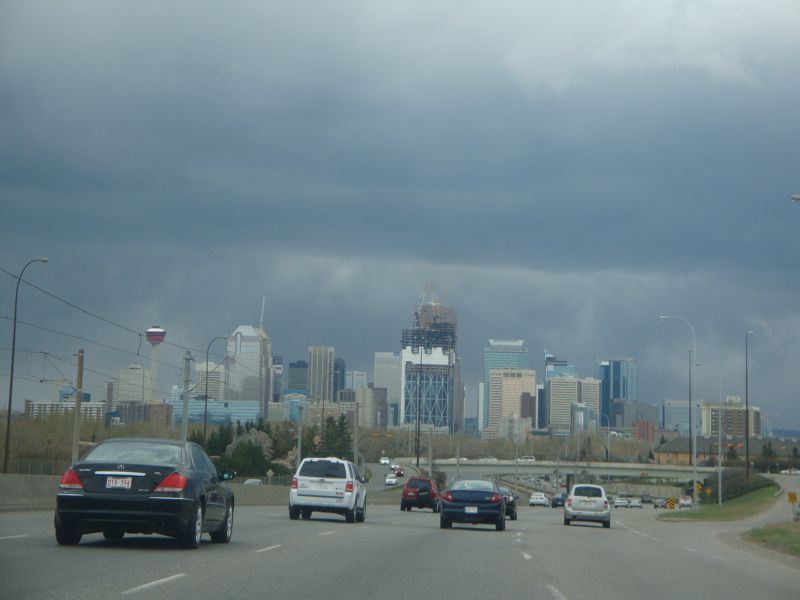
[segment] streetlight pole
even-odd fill
[[[13,393],[15,353],[17,314],[19,289],[23,274],[29,265],[36,262],[40,262],[45,263],[49,261],[47,257],[33,259],[25,264],[17,278],[14,306],[12,333],[11,361],[10,365],[9,384],[8,402],[4,453],[3,472],[8,474],[8,466],[10,446],[10,429]]]
[[[424,344],[420,343],[419,349],[420,359],[418,378],[417,400],[416,413],[415,438],[415,445],[416,467],[419,472],[420,456],[420,443],[421,413],[422,391],[422,377]]]
[[[689,385],[689,417],[692,473],[692,487],[693,509],[697,509],[697,481],[696,458],[696,430],[694,424],[695,411],[693,410],[695,377],[693,376],[695,367],[696,355],[696,335],[695,330],[691,323],[683,317],[677,316],[667,316],[663,315],[659,317],[663,321],[670,319],[683,321],[691,330],[692,346],[690,362]]]
[[[602,425],[602,417],[606,418],[607,437],[606,442],[606,462],[610,462],[610,420],[609,416],[605,413],[601,413],[601,427]]]
[[[748,330],[741,333],[745,336],[745,409],[745,452],[746,468],[745,472],[746,476],[746,482],[749,483],[750,479],[750,456],[749,447],[750,429],[749,425],[750,421],[749,404],[749,380],[748,357],[748,345],[749,335],[754,332]]]
[[[207,437],[207,419],[208,397],[208,386],[209,364],[209,356],[210,348],[214,341],[227,338],[224,336],[217,336],[211,340],[207,346],[205,368],[205,381],[204,404],[203,441],[205,445]]]

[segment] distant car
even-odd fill
[[[255,486],[262,485],[263,481],[261,479],[251,478],[250,479],[246,479],[243,483],[243,485],[248,486]]]
[[[630,497],[626,500],[628,500],[628,507],[631,508],[637,508],[642,509],[643,507],[642,499],[639,497]]]
[[[393,463],[390,465],[390,469],[393,471],[396,471],[396,469],[400,468],[400,465]]]
[[[388,465],[390,464],[390,460],[389,457],[384,456],[380,458],[380,464],[383,465]]]
[[[651,504],[653,503],[653,499],[651,495],[647,494],[642,494],[641,499],[642,503]]]
[[[333,513],[343,515],[348,523],[361,522],[365,520],[367,494],[365,484],[369,479],[362,475],[352,462],[333,457],[326,458],[304,458],[291,481],[289,497],[289,518],[296,521],[301,515],[304,520],[310,519],[313,512]]]
[[[602,486],[586,484],[579,484],[574,486],[567,498],[564,507],[564,525],[568,526],[573,521],[582,521],[601,522],[604,528],[609,528],[611,524],[611,514],[608,500]]]
[[[549,501],[547,497],[544,493],[540,492],[533,492],[530,497],[529,502],[529,506],[541,506],[546,507],[550,505]]]
[[[532,463],[536,461],[535,457],[533,456],[522,456],[517,459],[517,462],[522,463]]]
[[[564,507],[567,495],[564,493],[554,494],[551,501],[551,507],[553,508]]]
[[[798,475],[800,474],[800,470],[799,470],[795,468],[790,468],[788,469],[782,470],[781,469],[780,474],[789,475]]]
[[[504,486],[500,486],[498,488],[503,496],[506,503],[506,515],[512,520],[517,520],[517,499],[520,497],[509,488]]]
[[[423,477],[411,477],[406,482],[402,491],[401,502],[400,506],[402,511],[411,511],[412,508],[431,508],[434,513],[438,513],[440,509],[440,495],[438,485],[434,479]]]
[[[628,508],[629,506],[628,499],[625,497],[618,497],[614,498],[613,503],[614,508]]]
[[[385,485],[397,485],[398,481],[397,476],[393,473],[387,473],[385,477]]]
[[[399,479],[399,477],[403,477],[405,474],[405,472],[403,468],[398,466],[398,467],[394,469],[394,473]]]
[[[494,457],[481,457],[483,458],[479,458],[477,462],[480,463],[497,463],[498,459]]]
[[[681,495],[678,500],[678,508],[693,508],[693,501],[691,496],[685,495]]]
[[[494,524],[497,531],[503,531],[505,527],[506,504],[503,495],[494,481],[486,479],[464,479],[455,481],[442,495],[440,522],[440,528],[445,529],[450,528],[453,522],[475,524]]]
[[[201,447],[195,443],[160,439],[118,438],[103,441],[90,450],[86,456],[67,470],[60,480],[54,521],[56,541],[62,545],[77,545],[85,534],[101,532],[107,540],[121,540],[126,533],[160,534],[176,538],[180,547],[190,549],[198,548],[203,532],[209,532],[213,542],[228,543],[233,535],[234,494],[223,482],[235,478],[234,471],[218,471]]]
[[[654,509],[664,508],[665,510],[667,507],[667,499],[665,498],[654,498],[652,503]]]

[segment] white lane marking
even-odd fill
[[[325,531],[327,532],[322,532],[317,535],[321,535],[319,536],[329,535],[335,533],[335,531]]]
[[[558,589],[555,586],[548,584],[546,586],[552,594],[556,599],[557,600],[566,600],[566,597],[562,595]]]
[[[276,545],[275,545],[257,550],[253,553],[260,553],[276,549],[282,547],[282,545],[278,544]]]
[[[162,579],[138,586],[122,592],[123,595],[131,594],[148,589],[182,578],[187,575],[184,573],[180,573]]]
[[[27,533],[22,535],[16,535],[0,537],[0,540],[7,540],[24,538],[28,537]]]
[[[684,550],[685,550],[692,553],[696,553],[697,551],[697,550],[687,547],[685,547]]]
[[[532,556],[526,553],[523,553],[523,558],[524,556],[525,560],[531,560],[532,558]]]

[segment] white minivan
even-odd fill
[[[354,464],[349,461],[333,457],[307,458],[303,460],[292,479],[289,498],[289,518],[296,521],[301,515],[304,520],[310,519],[312,512],[334,513],[343,515],[348,523],[365,521],[366,510],[366,486],[367,478],[360,474]]]

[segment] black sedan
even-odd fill
[[[212,542],[225,543],[230,541],[233,527],[234,497],[230,488],[221,483],[236,477],[233,471],[219,472],[200,446],[194,443],[171,440],[120,438],[107,440],[98,444],[82,459],[65,472],[60,481],[55,518],[55,532],[57,543],[64,545],[77,545],[84,534],[102,532],[107,540],[119,540],[127,533],[160,534],[176,538],[181,548],[198,548],[203,532],[209,532]]]
[[[517,520],[517,503],[518,495],[515,494],[514,491],[507,487],[499,486],[500,493],[503,495],[506,505],[506,515],[512,520]]]
[[[556,494],[552,497],[551,504],[552,508],[564,507],[567,496],[567,493],[560,493]]]
[[[484,479],[462,479],[454,482],[441,496],[440,528],[445,529],[451,527],[453,522],[475,524],[494,524],[497,531],[503,531],[505,526],[506,502],[495,481]]]

